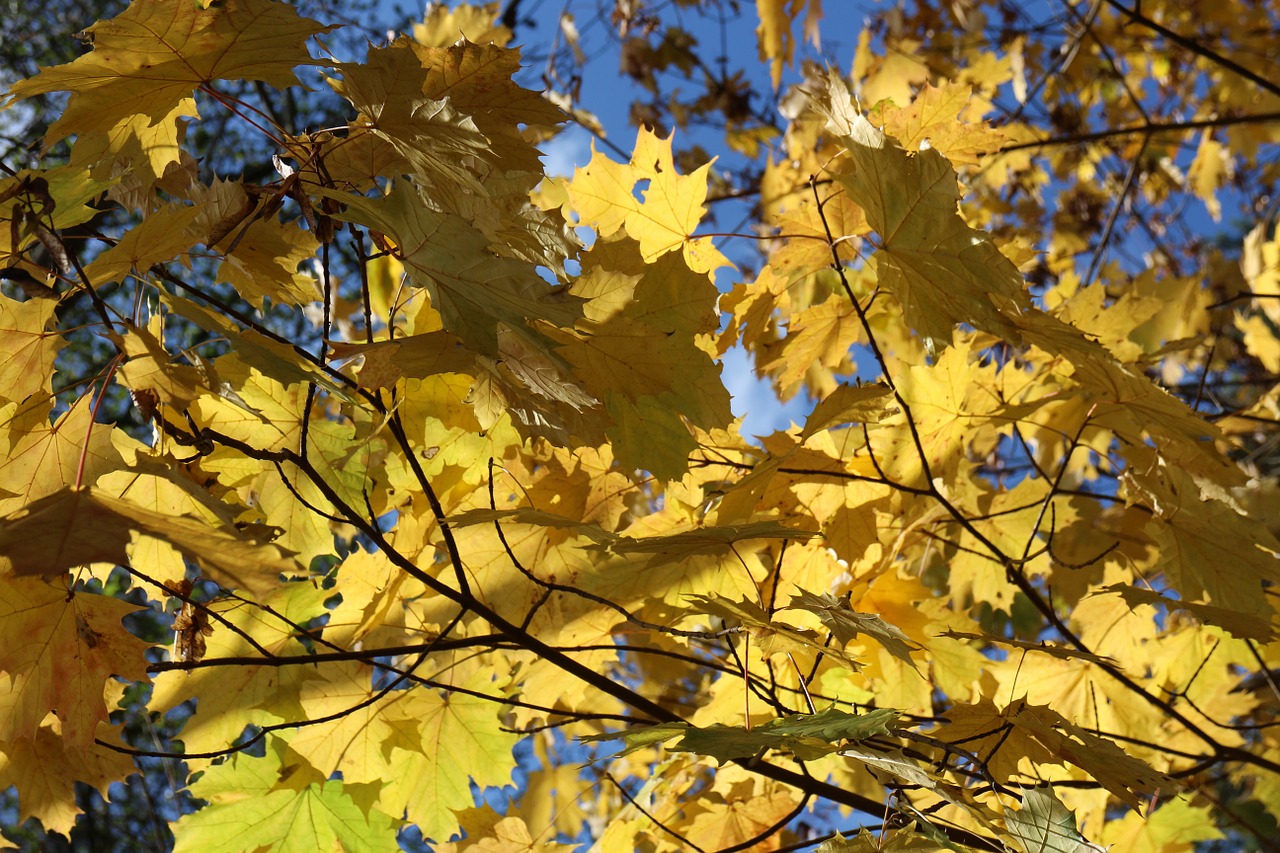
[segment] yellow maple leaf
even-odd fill
[[[21,794],[18,800],[18,819],[25,822],[28,817],[37,816],[46,831],[68,834],[81,814],[75,783],[86,784],[105,795],[110,782],[123,782],[130,775],[138,772],[132,757],[91,743],[82,747],[70,747],[60,734],[60,727],[54,719],[51,725],[44,725],[30,738],[7,740],[0,748],[0,786],[21,785]]]
[[[760,23],[757,28],[759,58],[769,63],[772,83],[775,90],[780,86],[783,67],[791,64],[794,55],[795,41],[791,31],[792,21],[808,6],[804,24],[805,35],[817,46],[818,42],[818,25],[822,15],[821,0],[757,0],[757,10]]]
[[[714,246],[709,238],[692,236],[705,211],[709,163],[686,176],[678,175],[674,166],[670,137],[662,139],[643,127],[638,134],[635,149],[629,164],[619,164],[596,150],[587,166],[578,168],[568,186],[570,208],[579,215],[579,224],[593,227],[604,239],[623,229],[638,242],[645,261],[650,262],[669,252],[681,250],[688,268],[713,278],[716,268],[732,265]]]
[[[99,212],[92,202],[115,183],[115,179],[94,180],[86,167],[66,165],[52,169],[38,170],[23,170],[0,182],[0,198],[5,200],[0,207],[0,267],[21,267],[40,280],[51,272],[28,259],[23,252],[38,239],[28,220],[34,212],[45,227],[61,229],[86,222]]]
[[[768,210],[769,221],[779,229],[779,239],[785,241],[782,247],[771,251],[769,269],[790,284],[803,276],[812,276],[826,270],[832,263],[834,252],[846,266],[856,266],[861,255],[860,239],[870,232],[864,210],[839,188],[821,186],[817,188],[821,203],[816,205],[811,198],[805,198],[798,204],[780,211]]]
[[[921,460],[914,448],[917,434],[931,473],[936,476],[950,477],[969,454],[980,457],[994,448],[999,436],[995,429],[1012,422],[1018,413],[1017,409],[1001,400],[994,386],[998,370],[993,363],[984,363],[974,351],[975,343],[970,336],[958,335],[955,343],[932,364],[914,365],[903,371],[898,381],[898,391],[910,406],[914,424],[909,427],[902,413],[883,419],[885,427],[872,435],[875,450],[885,465],[909,481],[921,472]]]
[[[977,164],[983,155],[996,151],[1007,138],[1005,134],[979,123],[964,120],[964,116],[974,103],[971,86],[960,83],[947,82],[936,87],[927,83],[907,108],[897,108],[885,101],[869,111],[869,117],[888,135],[896,138],[901,146],[908,150],[917,149],[926,142],[954,164]]]
[[[105,251],[85,268],[85,278],[95,287],[114,281],[122,281],[132,272],[145,272],[154,264],[172,259],[190,247],[194,241],[186,234],[186,228],[193,223],[199,211],[193,207],[173,204],[156,211],[125,233],[115,245]]]
[[[868,223],[878,235],[879,250],[872,257],[879,282],[899,299],[908,325],[939,348],[950,345],[952,327],[962,322],[1015,343],[1021,341],[1013,318],[1031,307],[1019,272],[987,236],[969,227],[957,210],[959,196],[955,171],[942,154],[924,145],[909,152],[858,112],[842,79],[834,73],[827,78],[827,89],[813,104],[828,120],[828,129],[846,145],[848,167],[839,159],[831,167],[848,193],[865,210]]]
[[[187,191],[195,217],[185,241],[188,246],[201,240],[223,256],[217,272],[217,278],[234,286],[243,298],[261,309],[267,297],[277,304],[301,305],[320,300],[322,295],[320,285],[312,275],[298,271],[299,266],[314,258],[320,244],[313,234],[292,222],[283,222],[279,218],[253,215],[260,207],[260,203],[250,197],[240,182],[218,180],[208,186],[196,186]]]
[[[502,7],[496,1],[482,5],[474,4],[460,4],[451,9],[446,4],[432,4],[428,6],[424,21],[413,24],[412,33],[414,40],[423,45],[434,47],[446,47],[454,44],[460,35],[467,40],[480,44],[492,43],[504,46],[511,38],[513,34],[509,28],[498,23]]]
[[[108,473],[98,479],[96,487],[112,497],[119,497],[158,516],[187,516],[203,520],[212,527],[231,529],[233,509],[228,505],[215,500],[179,470],[158,467],[147,470],[121,470]],[[161,538],[134,532],[128,551],[129,564],[161,582],[182,580],[186,575],[186,564],[182,550]]]
[[[862,329],[852,304],[842,295],[834,295],[823,302],[792,314],[789,323],[788,333],[784,339],[767,351],[771,359],[762,366],[763,370],[775,375],[784,397],[792,395],[799,384],[814,366],[832,370],[846,363],[848,350],[862,338]]]
[[[108,718],[103,685],[114,674],[134,680],[147,679],[144,653],[150,645],[123,631],[119,620],[139,607],[112,597],[81,592],[69,593],[64,583],[51,583],[35,578],[0,578],[0,631],[6,639],[0,646],[0,668],[10,679],[10,696],[0,703],[0,743],[38,737],[39,726],[51,711],[60,719],[63,737],[71,746],[86,750],[94,739],[98,724]]]
[[[0,350],[5,356],[0,362],[0,400],[20,402],[37,393],[50,391],[54,360],[63,344],[61,336],[45,331],[59,303],[52,299],[35,299],[20,303],[0,293]]]
[[[482,787],[509,785],[516,763],[512,751],[520,737],[503,729],[499,705],[487,699],[460,693],[443,695],[426,689],[414,689],[412,698],[419,732],[413,750],[398,748],[392,753],[391,768],[379,803],[382,809],[396,815],[404,809],[427,837],[439,840],[450,838],[458,827],[456,811],[473,804],[472,783]],[[491,694],[501,693],[501,686],[493,683],[488,672],[479,671],[463,685],[470,690]]]
[[[233,528],[190,516],[175,516],[151,510],[96,489],[61,489],[0,519],[0,565],[19,575],[55,576],[80,565],[96,562],[127,563],[131,531],[164,541],[204,567],[227,585],[259,590],[273,586],[279,573],[297,571],[298,565],[277,546],[252,540]]]
[[[123,384],[135,391],[145,390],[153,393],[163,402],[184,410],[198,397],[206,393],[212,393],[205,375],[195,367],[173,363],[172,358],[163,345],[163,319],[157,314],[148,324],[146,329],[128,326],[123,336],[111,336],[129,360],[119,369]]]
[[[449,100],[426,95],[428,49],[403,38],[384,48],[371,50],[366,63],[339,65],[342,80],[330,80],[330,85],[360,111],[360,117],[353,126],[388,142],[418,176],[429,184],[442,186],[461,185],[474,192],[481,191],[484,174],[495,168],[498,160],[472,117],[453,106]]]
[[[122,118],[106,132],[77,132],[77,139],[72,154],[72,164],[88,168],[95,178],[106,180],[119,175],[120,184],[113,190],[112,197],[128,207],[143,209],[152,198],[151,185],[163,176],[170,167],[181,162],[184,153],[181,147],[186,131],[186,117],[197,115],[195,98],[182,98],[168,113],[158,119],[147,113],[129,115]],[[120,192],[129,188],[143,189],[142,193],[135,195]]]
[[[1280,543],[1263,522],[1241,515],[1227,502],[1207,498],[1188,472],[1175,465],[1153,465],[1146,472],[1132,468],[1121,477],[1125,497],[1148,504],[1154,512],[1145,529],[1156,545],[1157,566],[1165,571],[1182,598],[1194,600],[1206,595],[1213,605],[1270,619],[1274,611],[1262,590],[1280,581]]]
[[[464,838],[438,845],[434,849],[440,853],[569,853],[576,846],[549,840],[538,840],[549,834],[556,834],[548,828],[535,837],[529,826],[546,826],[549,820],[561,820],[562,816],[556,808],[549,811],[548,820],[539,820],[534,816],[522,817],[518,816],[502,817],[489,804],[485,804],[458,812]],[[581,826],[582,810],[571,800],[565,805],[580,818],[575,822],[566,822],[566,834],[572,835]],[[535,808],[545,808],[548,804],[544,802],[533,803]]]
[[[219,79],[258,80],[281,89],[299,83],[292,68],[315,63],[305,46],[307,38],[333,29],[299,16],[289,4],[272,0],[225,0],[209,10],[187,0],[136,0],[118,17],[97,23],[86,31],[95,50],[65,65],[44,69],[39,75],[12,86],[7,103],[51,92],[71,91],[66,109],[44,137],[48,146],[72,134],[102,134],[136,135],[137,126],[119,134],[120,123],[140,114],[175,122],[174,108],[188,100],[197,88]],[[151,143],[146,139],[137,139],[144,151]]]
[[[320,668],[315,677],[300,684],[299,700],[306,719],[317,720],[351,709],[337,718],[303,728],[290,737],[290,748],[324,774],[339,772],[346,783],[380,782],[392,772],[392,755],[397,750],[420,750],[418,714],[425,712],[418,694],[427,692],[425,688],[392,691],[375,703],[369,701],[379,692],[374,689],[374,668],[368,664],[353,661],[330,663]]]
[[[159,673],[154,680],[152,708],[170,710],[193,698],[198,699],[195,713],[185,722],[180,735],[188,753],[223,749],[241,735],[246,725],[262,725],[304,718],[299,696],[303,684],[318,677],[313,668],[246,665],[233,667],[204,667],[187,672],[172,670]],[[262,655],[262,650],[271,655],[298,655],[306,652],[291,625],[302,624],[325,612],[323,601],[330,593],[304,583],[284,585],[259,599],[272,613],[230,598],[213,602],[207,607],[218,615],[212,634],[207,638],[206,659]]]
[[[81,398],[54,422],[49,422],[49,407],[41,406],[23,410],[16,402],[0,409],[0,479],[4,489],[19,493],[13,497],[0,497],[0,514],[8,514],[30,502],[75,484],[79,475],[83,484],[93,483],[99,475],[124,467],[124,460],[112,442],[110,426],[94,423],[90,398]]]

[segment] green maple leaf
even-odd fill
[[[1011,836],[1026,853],[1102,853],[1103,848],[1088,842],[1078,831],[1074,815],[1063,805],[1049,787],[1028,789],[1023,793],[1021,810],[1008,812],[1005,819]]]
[[[800,589],[800,595],[794,595],[786,609],[800,609],[817,615],[824,625],[841,644],[847,643],[862,635],[869,636],[881,645],[890,653],[918,670],[916,663],[911,657],[912,651],[919,650],[920,646],[912,641],[898,628],[886,622],[880,615],[856,612],[850,608],[848,603],[829,593],[818,595]]]
[[[461,215],[429,208],[409,182],[399,182],[386,196],[377,199],[342,195],[334,196],[349,206],[348,217],[392,237],[414,283],[427,289],[433,306],[440,312],[445,327],[474,352],[497,357],[500,323],[536,341],[539,336],[530,329],[538,319],[560,327],[570,327],[582,314],[582,299],[544,282],[530,264],[499,255],[488,237]]]
[[[309,780],[308,768],[293,768],[284,763],[283,740],[275,739],[265,758],[238,754],[204,772],[203,776],[189,787],[193,795],[210,803],[194,814],[186,815],[174,825],[175,853],[236,853],[246,850],[298,853],[335,850],[358,851],[398,851],[396,839],[397,822],[379,810],[362,808],[340,780]]]
[[[717,596],[689,595],[688,599],[697,612],[715,616],[727,620],[729,624],[738,623],[745,627],[756,643],[762,654],[769,656],[803,649],[813,653],[820,653],[842,663],[851,669],[858,669],[858,663],[838,648],[831,647],[814,632],[779,623],[769,618],[762,608],[749,600],[735,601]]]
[[[622,756],[646,746],[680,737],[679,743],[669,749],[674,752],[691,752],[712,757],[721,763],[754,757],[769,749],[788,751],[804,762],[840,751],[844,742],[855,742],[887,733],[897,719],[897,713],[890,709],[874,709],[865,714],[854,714],[831,707],[817,714],[795,714],[773,719],[753,728],[715,724],[702,728],[685,723],[668,723],[582,738],[586,742],[622,739],[625,745]]]

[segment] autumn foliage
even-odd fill
[[[39,166],[0,174],[0,727],[0,787],[17,786],[21,816],[66,833],[77,816],[74,781],[105,791],[135,771],[135,756],[166,756],[201,807],[171,825],[178,850],[393,850],[409,825],[443,851],[666,850],[824,850],[1178,851],[1215,838],[1273,849],[1280,799],[1277,489],[1280,389],[1280,243],[1263,190],[1277,186],[1277,56],[1232,2],[1200,21],[1173,4],[1076,3],[1071,60],[1023,37],[965,41],[1009,4],[974,3],[963,20],[922,8],[863,34],[850,73],[796,60],[823,20],[818,0],[758,0],[759,48],[783,107],[775,128],[728,96],[696,106],[654,99],[654,123],[720,109],[726,148],[752,161],[733,189],[667,132],[641,128],[623,158],[601,145],[570,178],[546,177],[539,150],[571,118],[592,125],[584,104],[517,85],[522,59],[495,6],[443,11],[356,63],[329,58],[325,27],[276,0],[141,0],[88,30],[92,51],[9,87],[7,109],[48,94],[67,98]],[[720,359],[738,345],[784,400],[805,392],[816,401],[804,422],[763,437],[740,434]],[[191,140],[213,114],[240,122],[276,155],[267,180],[211,172]],[[270,100],[302,86],[300,68],[340,98],[341,126],[290,127],[230,91],[248,80]],[[618,5],[614,19],[639,79],[679,65],[652,37]],[[708,208],[731,196],[759,202],[727,241],[707,233]],[[180,721],[172,743],[125,736],[126,717]],[[172,646],[145,641],[133,615],[147,608],[172,627]],[[1237,217],[1217,242],[1194,238],[1188,204],[1202,226]]]

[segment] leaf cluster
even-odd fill
[[[0,668],[0,786],[17,785],[19,817],[67,833],[77,820],[76,782],[105,794],[144,761],[161,759],[200,809],[166,816],[178,850],[391,850],[415,832],[441,850],[561,850],[587,837],[602,850],[1012,850],[1183,849],[1216,838],[1266,849],[1280,807],[1276,638],[1280,238],[1274,232],[1276,113],[1265,12],[1226,4],[1208,20],[1106,0],[1045,25],[1005,2],[881,16],[858,42],[849,76],[811,60],[824,14],[818,1],[757,4],[761,86],[710,61],[689,29],[640,3],[619,3],[609,24],[624,70],[648,92],[630,151],[603,137],[573,176],[547,176],[539,149],[567,123],[595,127],[561,68],[586,61],[572,16],[538,93],[511,42],[520,4],[434,8],[410,35],[370,45],[359,61],[326,50],[335,29],[278,0],[139,0],[86,30],[88,51],[8,83],[6,116],[61,98],[34,160],[6,153],[0,194]],[[730,406],[724,356],[740,347],[781,400],[813,398],[802,424],[746,437]],[[662,126],[694,130],[708,114],[742,163],[727,188],[697,148],[681,148]],[[709,207],[747,205],[751,230],[708,234]],[[1233,206],[1243,218],[1212,241],[1190,238]],[[828,838],[817,817],[840,809],[863,818]],[[730,3],[676,4],[728,27]],[[520,782],[503,810],[475,797]],[[671,76],[698,83],[692,100],[666,92]],[[241,137],[240,159],[201,155]],[[753,107],[776,91],[779,118]]]

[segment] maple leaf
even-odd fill
[[[817,67],[819,0],[757,0],[758,46],[774,87],[794,62],[805,78],[764,121],[759,76],[696,41],[709,4],[619,5],[614,17],[624,74],[653,87],[632,104],[636,123],[689,129],[680,146],[648,129],[615,158],[598,149],[572,179],[547,178],[539,151],[568,115],[591,124],[575,82],[599,69],[566,6],[542,95],[524,88],[503,5],[430,10],[416,32],[349,62],[315,62],[306,45],[326,28],[271,0],[142,0],[91,30],[92,52],[15,85],[3,99],[18,127],[45,114],[36,94],[69,91],[46,143],[74,135],[59,165],[0,177],[0,611],[0,786],[17,785],[20,815],[71,828],[75,776],[102,790],[133,766],[93,744],[109,707],[129,715],[181,710],[180,747],[204,810],[175,822],[184,849],[390,849],[411,822],[443,851],[554,851],[569,837],[605,850],[794,847],[800,800],[863,812],[888,828],[825,842],[828,850],[1098,850],[1081,836],[1152,853],[1220,834],[1228,818],[1188,803],[1215,785],[1245,792],[1258,814],[1280,805],[1271,678],[1277,573],[1275,494],[1280,246],[1268,221],[1223,230],[1238,199],[1275,197],[1262,162],[1273,131],[1257,110],[1263,77],[1231,58],[1168,50],[1150,35],[1196,30],[1194,13],[1098,7],[1095,46],[1064,63],[1041,27],[987,44],[956,38],[987,18],[910,3],[859,35],[849,80]],[[123,687],[147,661],[120,619],[131,606],[75,589],[69,568],[118,588],[122,570],[138,576],[153,612],[176,608],[174,652],[149,691]],[[801,424],[748,440],[733,417],[721,357],[737,346],[785,399],[806,391],[815,405]],[[661,724],[626,732],[598,797],[561,739],[640,717]],[[1251,45],[1267,27],[1225,3],[1223,40]],[[294,69],[318,63],[339,97],[302,92]],[[1191,121],[1199,144],[1178,158],[1175,135],[1136,131]],[[996,132],[982,121],[1006,91],[1020,104]],[[711,240],[700,224],[711,207],[735,224]],[[815,699],[873,711],[795,714]],[[713,280],[729,254],[748,271],[743,282]],[[265,755],[227,757],[264,726]],[[518,753],[536,768],[504,800]],[[1111,98],[1115,67],[1126,68],[1133,98]],[[218,103],[215,122],[196,116],[196,96]],[[1188,795],[1152,805],[1176,778]],[[264,187],[220,174],[272,175]]]
[[[123,337],[113,337],[118,347],[129,359],[120,371],[123,382],[134,391],[151,391],[161,401],[184,411],[198,396],[212,392],[205,373],[194,367],[174,363],[163,344],[163,320],[155,316],[145,329],[134,327],[127,329]]]
[[[912,641],[899,629],[889,624],[878,614],[857,613],[849,605],[848,600],[842,600],[829,593],[818,595],[800,589],[800,595],[794,595],[786,609],[800,609],[817,615],[838,642],[846,644],[861,635],[866,635],[877,641],[891,654],[915,668],[916,664],[911,655],[912,651],[918,650],[920,646]]]
[[[948,712],[949,724],[938,733],[939,739],[964,744],[966,749],[982,757],[996,776],[1018,773],[1016,762],[1024,756],[1034,764],[1069,762],[1089,773],[1117,797],[1135,806],[1139,803],[1138,792],[1149,792],[1161,786],[1162,775],[1126,753],[1112,741],[1104,739],[1068,722],[1050,708],[1031,705],[1024,700],[1017,700],[999,712],[987,701],[971,706],[956,706]]]
[[[423,690],[417,692],[420,705],[415,715],[420,733],[412,750],[397,750],[391,758],[391,770],[380,803],[393,814],[405,808],[426,837],[438,839],[451,837],[458,825],[456,811],[473,803],[472,783],[483,787],[508,785],[516,764],[512,751],[519,739],[516,734],[503,730],[496,704],[484,699],[460,693],[444,696]],[[499,691],[485,671],[479,671],[463,685],[473,691]]]
[[[63,344],[61,337],[48,332],[47,328],[57,306],[56,301],[44,299],[20,303],[0,294],[0,350],[7,354],[0,364],[0,400],[20,402],[41,391],[48,392],[54,361]]]
[[[1074,815],[1063,805],[1050,788],[1031,788],[1024,791],[1021,810],[1007,814],[1005,820],[1012,838],[1028,853],[1103,853],[1104,848],[1088,842],[1078,831]]]
[[[805,540],[818,534],[812,532],[787,527],[771,521],[761,521],[743,525],[727,525],[706,527],[667,535],[641,538],[621,537],[607,546],[614,553],[623,555],[638,554],[650,554],[649,565],[672,561],[703,554],[718,554],[728,550],[736,542],[757,539],[770,539]]]
[[[763,367],[765,371],[777,374],[777,382],[785,394],[791,393],[815,367],[835,371],[845,364],[850,347],[858,343],[862,335],[856,312],[847,299],[833,297],[819,304],[793,313],[786,339],[770,351],[771,358]]]
[[[144,274],[154,264],[172,259],[189,248],[192,243],[185,231],[195,220],[199,211],[195,207],[170,204],[153,213],[132,228],[113,246],[97,257],[85,270],[85,277],[97,287],[113,281],[122,281],[132,272],[140,271]]]
[[[449,517],[450,524],[457,527],[463,527],[479,524],[490,524],[497,521],[570,529],[599,543],[607,545],[618,540],[617,536],[606,531],[594,524],[547,512],[525,507],[507,510],[474,509]]]
[[[95,487],[111,497],[118,497],[159,517],[183,516],[200,520],[213,529],[230,530],[234,523],[234,511],[229,505],[216,501],[195,482],[175,471],[140,465],[131,470],[114,471],[99,478]],[[186,577],[187,565],[183,550],[160,538],[131,531],[131,541],[127,551],[130,566],[144,567],[150,577],[160,582],[180,582]]]
[[[298,568],[277,546],[254,541],[231,528],[212,526],[207,520],[188,516],[173,516],[115,498],[102,491],[65,489],[30,503],[0,520],[0,553],[14,574],[54,576],[80,565],[96,562],[127,563],[131,531],[162,540],[231,585],[258,589],[274,584],[277,574]]]
[[[330,84],[360,111],[361,119],[355,125],[389,143],[417,176],[427,183],[459,183],[480,192],[482,181],[467,164],[481,164],[486,172],[498,167],[484,136],[469,115],[456,109],[449,101],[426,94],[429,56],[426,47],[401,39],[386,48],[370,50],[367,63],[357,65],[339,65],[342,81],[331,80]]]
[[[538,840],[530,830],[528,823],[521,817],[501,817],[485,806],[491,818],[483,823],[463,819],[462,830],[466,833],[463,840],[443,844],[434,848],[442,853],[523,853],[568,853],[577,848],[573,845],[547,840]]]
[[[111,430],[107,425],[94,423],[90,401],[82,398],[50,424],[48,410],[40,406],[23,410],[16,403],[0,408],[0,441],[5,451],[0,456],[0,474],[6,489],[20,490],[19,497],[0,498],[0,512],[6,515],[35,500],[55,493],[76,483],[78,476],[85,482],[93,482],[98,477],[124,466],[124,459],[111,440]]]
[[[811,760],[839,751],[845,741],[859,741],[887,732],[896,720],[896,712],[886,709],[876,709],[864,714],[851,714],[832,707],[813,715],[796,714],[776,718],[753,728],[717,724],[707,727],[697,727],[681,722],[628,730],[623,732],[583,737],[586,742],[621,739],[625,742],[624,755],[646,746],[680,737],[680,741],[668,750],[676,752],[692,752],[711,757],[722,763],[754,757],[769,749],[788,750],[800,761]]]
[[[709,163],[682,177],[676,172],[671,151],[671,139],[661,139],[643,127],[638,134],[634,153],[629,164],[619,164],[593,149],[593,158],[587,166],[578,168],[568,186],[570,208],[579,216],[579,223],[596,229],[601,237],[609,238],[621,229],[638,242],[645,261],[650,262],[667,253],[679,250],[690,270],[713,276],[716,269],[731,264],[712,244],[710,237],[695,238],[693,234],[703,214]]]
[[[1146,529],[1157,547],[1158,565],[1167,572],[1171,583],[1183,596],[1195,600],[1206,594],[1213,606],[1240,612],[1248,617],[1270,619],[1274,609],[1259,597],[1261,587],[1280,581],[1280,542],[1264,525],[1241,514],[1224,501],[1201,498],[1201,490],[1188,473],[1174,466],[1157,465],[1147,472],[1128,470],[1123,477],[1125,492],[1150,504],[1155,512]]]
[[[730,625],[737,623],[745,627],[755,641],[761,653],[766,656],[803,651],[807,651],[809,656],[819,653],[832,655],[851,669],[856,669],[858,665],[856,661],[837,648],[833,648],[813,632],[783,624],[769,618],[760,606],[746,600],[735,601],[717,596],[691,595],[687,599],[696,608],[696,612],[719,617]]]
[[[392,388],[400,378],[424,378],[441,373],[467,373],[475,370],[475,358],[453,334],[441,330],[394,340],[365,344],[330,342],[330,350],[337,359],[362,358],[363,362],[358,374],[361,386],[369,388]]]
[[[49,271],[27,259],[23,252],[40,238],[38,229],[32,226],[32,213],[38,222],[49,228],[60,229],[84,223],[96,214],[92,201],[118,181],[114,178],[94,179],[86,168],[69,165],[39,170],[23,170],[0,182],[0,222],[6,227],[0,228],[0,268],[22,268],[37,278],[47,275]]]
[[[908,150],[920,148],[923,142],[937,150],[953,164],[978,164],[983,155],[996,151],[1007,138],[1002,132],[963,120],[963,115],[975,105],[972,87],[966,84],[949,82],[937,86],[927,83],[908,106],[899,109],[883,101],[868,112],[868,117],[888,135],[896,138],[901,146]]]
[[[301,357],[295,348],[262,334],[254,329],[242,329],[224,316],[208,311],[190,300],[165,294],[161,301],[176,314],[211,333],[226,336],[235,341],[237,354],[253,368],[285,385],[297,383],[314,383],[341,399],[350,399],[349,390],[338,382],[314,362]],[[233,399],[227,392],[228,388],[225,384],[217,389],[224,398]],[[227,369],[225,362],[220,362],[220,369],[233,376],[233,371]]]
[[[943,155],[928,146],[909,152],[855,111],[842,79],[832,73],[824,100],[816,105],[828,117],[829,129],[844,142],[853,169],[844,172],[838,160],[833,166],[837,178],[851,196],[866,212],[868,223],[879,236],[879,249],[873,257],[879,283],[897,296],[909,325],[939,349],[949,344],[955,324],[964,323],[1017,343],[1021,339],[1013,317],[1030,308],[1019,273],[988,238],[968,226],[957,211],[956,173]]]
[[[801,434],[802,441],[841,423],[878,423],[893,407],[892,392],[882,384],[861,386],[840,385],[834,393],[819,401],[807,418]]]
[[[462,4],[451,8],[444,6],[433,6],[428,9],[423,20],[412,27],[412,35],[415,42],[432,47],[445,47],[456,43],[460,34],[467,40],[480,44],[494,43],[500,45],[508,44],[513,35],[512,29],[500,22],[501,9],[497,3],[487,3],[483,5]]]
[[[45,135],[46,146],[73,134],[110,134],[118,124],[138,115],[171,116],[175,106],[190,106],[189,114],[194,114],[193,90],[216,80],[258,80],[281,89],[299,83],[292,69],[300,65],[315,64],[304,45],[309,38],[333,29],[299,16],[290,5],[272,0],[227,0],[210,8],[181,0],[137,0],[114,19],[97,23],[85,31],[95,50],[68,64],[42,70],[39,75],[11,86],[6,103],[62,90],[72,92],[66,109]]]
[[[491,43],[473,43],[464,36],[461,42],[442,47],[410,43],[406,46],[418,56],[427,72],[422,87],[423,94],[431,98],[448,99],[451,105],[472,117],[489,142],[489,148],[510,168],[525,169],[540,176],[541,172],[537,149],[530,145],[519,129],[521,125],[550,127],[560,124],[568,117],[540,93],[518,86],[512,79],[520,69],[520,51]]]
[[[768,271],[788,282],[812,275],[812,271],[829,266],[834,254],[848,268],[855,268],[862,253],[861,239],[871,232],[864,209],[839,188],[824,186],[819,189],[821,204],[805,197],[795,209],[788,208],[769,215],[768,222],[778,229],[785,244],[769,254]],[[832,246],[831,235],[838,235],[838,240]]]
[[[783,67],[792,63],[794,50],[794,38],[791,32],[791,23],[807,5],[804,27],[806,36],[818,44],[818,24],[822,14],[821,0],[769,0],[757,0],[757,9],[760,21],[757,31],[759,59],[769,62],[773,87],[776,91],[780,84]]]
[[[261,758],[238,754],[209,769],[190,787],[193,795],[209,802],[208,806],[179,820],[175,827],[176,851],[242,851],[252,844],[252,849],[303,850],[328,850],[397,851],[395,819],[377,810],[362,807],[341,780],[305,779],[306,771],[284,765],[287,756],[281,739],[275,737],[266,757]]]
[[[121,782],[138,771],[132,757],[95,744],[69,745],[63,737],[57,719],[42,726],[31,737],[8,738],[0,748],[0,783],[9,788],[17,785],[21,792],[17,806],[19,820],[24,822],[30,817],[38,817],[46,831],[69,834],[81,812],[77,799],[77,783],[89,786],[106,796],[110,783]]]
[[[636,242],[620,234],[613,240],[600,240],[581,259],[582,271],[571,287],[571,293],[589,298],[572,332],[542,328],[558,345],[554,354],[568,364],[583,393],[601,402],[607,416],[602,425],[620,465],[648,470],[661,479],[674,479],[687,470],[688,454],[696,445],[689,427],[712,429],[726,426],[732,418],[729,399],[720,377],[720,370],[701,341],[716,327],[716,290],[706,278],[693,274],[674,253],[646,264]],[[666,435],[666,441],[653,441],[653,435]]]
[[[1197,841],[1215,841],[1224,837],[1211,818],[1212,806],[1193,806],[1184,794],[1163,803],[1153,812],[1143,815],[1136,813],[1127,814],[1120,820],[1106,824],[1100,834],[1100,842],[1111,850],[1122,849],[1143,853],[1172,849],[1176,851],[1189,849]]]
[[[756,839],[796,809],[796,800],[793,794],[784,790],[767,790],[747,799],[721,803],[710,803],[707,809],[697,814],[683,832],[691,844],[696,844],[702,849],[720,850],[746,844]]]
[[[260,665],[202,668],[187,672],[174,670],[159,673],[154,679],[152,708],[168,710],[195,699],[195,711],[185,722],[179,735],[188,753],[207,752],[223,749],[242,735],[247,725],[263,725],[304,718],[299,696],[301,684],[317,678],[307,667],[276,667],[265,661]],[[270,613],[265,608],[294,624],[302,624],[322,614],[327,593],[304,583],[284,584],[256,599],[262,607],[248,606],[235,599],[220,599],[204,606],[213,619],[214,632],[206,637],[206,660],[267,655],[298,655],[306,652],[291,626]]]
[[[399,183],[383,199],[341,197],[350,207],[347,215],[392,237],[413,282],[427,289],[433,306],[440,312],[446,330],[456,335],[473,351],[492,356],[498,354],[498,328],[500,323],[525,334],[535,319],[546,320],[554,326],[571,326],[580,315],[582,300],[544,282],[529,264],[499,256],[490,250],[491,241],[467,219],[452,213],[434,210],[423,203],[409,183]]]
[[[248,301],[262,308],[267,298],[276,304],[303,305],[320,300],[322,296],[321,284],[312,275],[298,270],[299,266],[313,259],[320,244],[314,236],[290,223],[282,222],[275,218],[256,218],[236,232],[234,248],[229,247],[218,269],[217,277],[233,286]]]
[[[34,738],[48,713],[57,714],[63,737],[74,749],[89,749],[99,724],[107,719],[108,711],[104,697],[104,683],[114,674],[133,680],[146,680],[145,652],[150,645],[121,630],[120,618],[137,611],[138,607],[108,596],[68,591],[64,585],[31,578],[0,578],[0,622],[7,637],[0,652],[0,668],[9,678],[9,697],[0,706],[0,743]]]
[[[904,414],[883,418],[883,423],[892,424],[892,428],[879,430],[873,436],[876,451],[902,479],[910,480],[921,475],[920,455],[913,451],[918,439],[931,473],[950,479],[968,456],[980,457],[991,451],[998,440],[998,429],[1035,411],[1038,403],[1015,404],[1007,402],[997,390],[998,367],[981,359],[976,351],[979,342],[966,335],[957,335],[949,348],[930,364],[913,365],[903,370],[897,384],[897,392],[911,408],[912,424],[908,425]]]
[[[1121,584],[1114,584],[1097,589],[1096,594],[1117,594],[1132,608],[1140,604],[1149,604],[1184,611],[1205,624],[1219,626],[1235,636],[1266,642],[1274,638],[1275,630],[1270,621],[1256,614],[1233,609],[1170,598],[1150,589]]]

